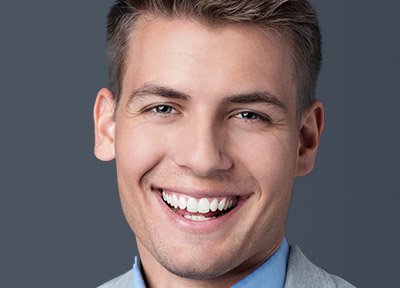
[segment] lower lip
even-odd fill
[[[165,212],[167,216],[173,223],[173,225],[186,232],[198,234],[207,234],[220,229],[222,225],[227,225],[237,214],[243,205],[244,201],[242,200],[238,200],[236,207],[227,213],[221,216],[207,220],[203,221],[194,221],[186,218],[174,212],[163,200],[159,191],[152,190],[158,200],[160,205]]]

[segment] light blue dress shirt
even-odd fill
[[[264,262],[261,266],[234,285],[232,288],[258,288],[262,287],[275,288],[283,288],[284,286],[289,251],[289,247],[288,243],[285,238],[276,252]],[[140,267],[140,262],[136,256],[133,268],[133,278],[134,276],[133,288],[146,288],[141,272]]]

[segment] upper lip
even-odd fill
[[[195,198],[200,198],[223,197],[238,197],[246,199],[253,193],[239,191],[235,191],[232,189],[226,189],[204,188],[199,188],[189,187],[191,188],[183,187],[175,187],[167,186],[151,185],[152,189],[160,191],[173,192]]]

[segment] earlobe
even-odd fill
[[[105,161],[109,161],[115,158],[115,153],[114,148],[115,126],[115,119],[114,115],[115,103],[115,99],[112,94],[107,88],[103,88],[98,93],[94,107],[93,115],[94,117],[95,139],[95,143],[94,152],[95,156],[100,160]]]
[[[323,106],[321,102],[316,99],[307,110],[303,112],[301,119],[299,134],[299,138],[300,138],[298,150],[297,172],[296,176],[304,176],[311,172],[314,166],[315,161],[317,154],[321,136],[324,126],[324,111]]]

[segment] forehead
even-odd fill
[[[266,90],[281,97],[286,102],[292,102],[295,92],[291,42],[285,35],[272,30],[261,29],[254,26],[233,24],[221,25],[208,25],[192,19],[180,19],[149,17],[141,17],[137,22],[131,34],[125,65],[126,67],[123,79],[122,97],[131,89],[142,85],[149,84],[165,85],[192,95],[216,95],[240,93],[249,90]]]

